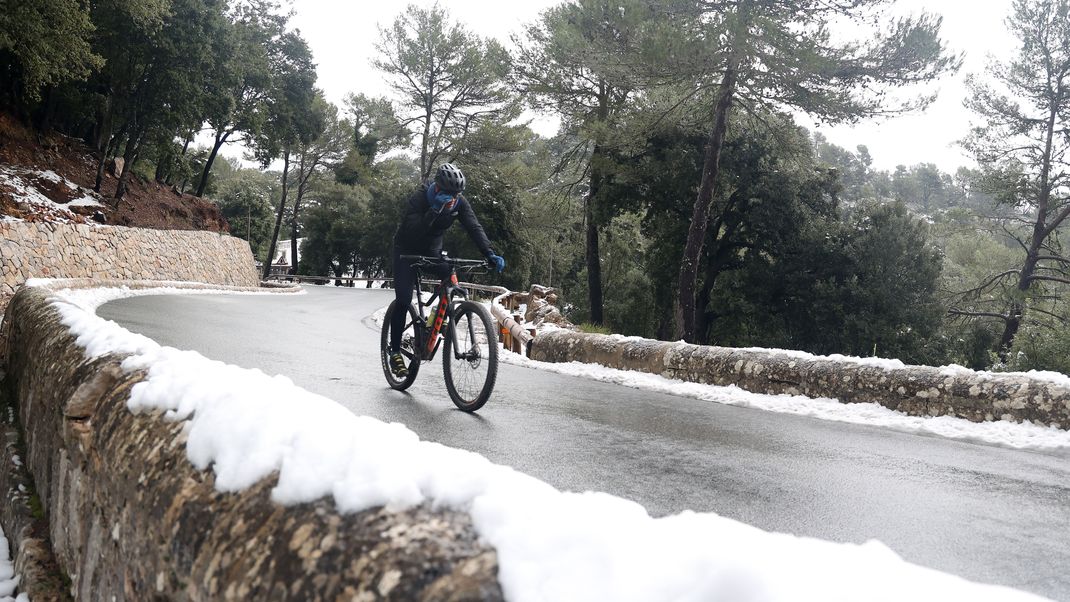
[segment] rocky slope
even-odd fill
[[[179,194],[170,187],[135,177],[129,178],[127,195],[119,202],[112,198],[118,181],[112,169],[108,169],[99,195],[91,190],[96,178],[97,159],[82,141],[54,133],[43,135],[34,132],[9,116],[0,114],[0,220],[14,220],[86,223],[96,223],[156,229],[230,231],[216,203],[187,194]]]

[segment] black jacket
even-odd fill
[[[401,250],[416,253],[435,254],[442,249],[444,232],[453,224],[455,219],[459,219],[462,225],[484,256],[491,254],[491,244],[469,203],[463,195],[458,195],[457,202],[451,211],[434,212],[427,198],[428,184],[422,184],[406,200],[405,212],[394,238],[395,246]]]

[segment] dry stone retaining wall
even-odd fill
[[[915,416],[955,416],[979,422],[996,420],[1027,421],[1070,430],[1070,387],[1022,375],[983,373],[918,366],[894,368],[871,363],[843,361],[787,353],[692,345],[564,331],[550,331],[541,334],[532,341],[530,353],[532,359],[551,362],[591,362],[614,368],[652,373],[687,381],[719,385],[735,385],[752,392],[835,398],[842,402],[872,402]]]
[[[31,278],[77,278],[186,281],[235,286],[258,286],[258,276],[248,243],[232,236],[210,232],[161,230],[31,222],[0,222],[0,314],[23,282]]]
[[[496,553],[478,541],[468,514],[422,507],[399,513],[375,509],[343,516],[326,500],[290,507],[279,506],[269,499],[275,476],[239,493],[216,492],[211,471],[197,471],[186,458],[182,425],[155,414],[132,414],[125,405],[131,389],[145,374],[123,372],[118,355],[87,359],[40,287],[23,287],[10,302],[4,324],[9,333],[8,376],[3,382],[8,398],[16,401],[26,441],[26,462],[42,506],[51,518],[50,534],[58,563],[70,577],[73,596],[87,600],[501,600]]]

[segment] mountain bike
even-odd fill
[[[396,300],[391,303],[385,315],[381,333],[381,358],[383,370],[390,388],[405,391],[415,380],[421,363],[433,360],[443,340],[447,343],[443,355],[443,368],[446,387],[452,400],[458,408],[467,412],[477,411],[486,403],[495,384],[498,366],[498,351],[495,324],[487,308],[482,304],[469,300],[467,291],[458,284],[457,272],[471,273],[488,267],[486,261],[449,258],[444,254],[440,257],[401,255],[402,260],[411,262],[415,272],[414,285],[416,302],[400,309]],[[407,312],[399,351],[406,358],[408,371],[404,377],[399,377],[390,369],[389,346],[392,317],[395,311]],[[448,272],[435,287],[433,295],[425,301],[421,289],[424,271],[445,274],[447,267]]]

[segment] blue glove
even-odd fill
[[[505,262],[504,258],[491,252],[487,256],[488,262],[494,265],[497,272],[500,273],[505,269],[506,262]]]
[[[440,192],[430,199],[429,202],[431,209],[440,214],[443,211],[451,211],[455,205],[457,201],[456,195],[443,192]]]

